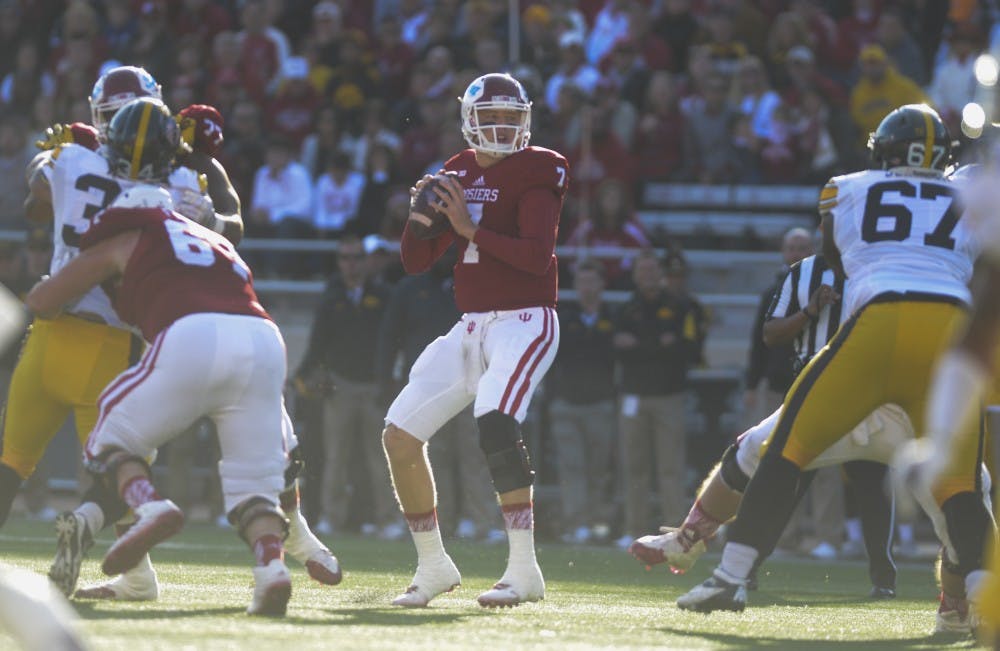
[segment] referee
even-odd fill
[[[796,355],[796,375],[835,334],[843,319],[841,298],[844,290],[844,280],[833,273],[822,256],[812,255],[791,266],[774,297],[763,326],[763,337],[767,346],[793,343]],[[849,488],[858,497],[854,501],[859,512],[865,545],[869,560],[869,574],[873,587],[871,595],[876,598],[891,598],[895,596],[896,569],[891,554],[891,536],[894,528],[892,503],[883,489],[887,466],[869,461],[852,461],[842,464]],[[820,471],[820,484],[813,492],[812,504],[817,533],[821,539],[829,541],[831,549],[813,550],[813,555],[826,558],[833,557],[843,532],[839,527],[825,536],[819,531],[826,525],[836,525],[841,521],[824,513],[837,499],[842,486],[839,474],[829,471],[826,479]],[[800,482],[798,497],[802,497],[817,474],[813,470]]]

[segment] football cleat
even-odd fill
[[[969,602],[965,599],[949,597],[942,592],[939,596],[940,603],[936,613],[934,634],[971,634],[973,630],[973,623],[970,614]]]
[[[110,581],[78,590],[73,597],[79,599],[133,601],[154,601],[158,599],[159,593],[159,586],[156,573],[147,554],[135,567]]]
[[[677,605],[680,609],[706,613],[721,610],[741,612],[745,609],[747,601],[747,591],[743,582],[731,582],[715,574],[677,599]]]
[[[285,616],[287,609],[287,605],[291,595],[291,575],[286,565],[279,559],[274,559],[267,565],[253,568],[255,582],[254,593],[252,600],[246,611],[248,615],[275,616]]]
[[[55,521],[55,525],[57,536],[57,551],[49,572],[48,576],[64,595],[68,597],[72,595],[75,589],[83,559],[86,553],[93,546],[93,538],[84,518],[73,512],[65,512],[58,515]]]
[[[184,513],[170,500],[163,499],[145,503],[133,510],[138,520],[109,548],[102,564],[102,570],[106,575],[113,576],[120,574],[136,566],[152,547],[179,532],[184,524]]]
[[[691,538],[695,534],[691,530],[682,528],[661,527],[661,535],[649,535],[640,537],[631,543],[628,550],[635,558],[644,563],[649,567],[665,562],[669,564],[671,571],[676,574],[682,574],[690,569],[707,549],[704,540]]]
[[[296,508],[294,512],[287,512],[289,523],[289,533],[284,545],[287,554],[303,565],[306,569],[310,577],[324,585],[338,585],[342,579],[342,571],[338,560],[330,551],[312,532],[299,511]]]
[[[544,599],[545,591],[545,583],[539,566],[535,562],[533,566],[516,570],[509,567],[501,579],[489,590],[479,595],[477,599],[479,605],[485,608],[495,608],[512,607],[525,603],[538,601]]]
[[[897,598],[895,588],[886,586],[873,586],[869,594],[869,598],[875,600],[884,600]]]
[[[426,607],[433,598],[445,592],[450,592],[461,585],[461,577],[459,571],[450,558],[446,555],[435,564],[418,565],[417,570],[409,587],[392,601],[393,605],[410,608]]]

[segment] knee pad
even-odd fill
[[[294,487],[296,481],[303,471],[305,467],[305,462],[300,446],[297,446],[288,453],[288,462],[284,474],[284,483],[286,491]]]
[[[983,567],[983,555],[987,536],[992,534],[994,526],[980,494],[971,492],[963,492],[952,496],[942,504],[941,509],[944,514],[946,526],[951,543],[954,548],[957,560],[946,556],[943,563],[950,571],[963,577],[970,573]]]
[[[276,517],[281,521],[283,528],[283,539],[287,537],[289,529],[289,522],[282,511],[268,499],[261,497],[251,497],[240,504],[227,514],[228,520],[237,530],[241,538],[249,544],[246,535],[246,531],[250,524],[259,517],[268,516]]]
[[[0,526],[3,526],[9,516],[13,502],[22,483],[22,478],[13,468],[0,462]]]
[[[500,494],[532,486],[534,474],[527,450],[521,437],[519,425],[514,418],[498,411],[491,411],[477,419],[480,446],[486,457],[487,463],[496,492]]]
[[[740,468],[736,458],[738,447],[738,443],[734,443],[727,448],[724,453],[720,465],[720,476],[724,483],[732,490],[740,493],[744,492],[750,479],[748,475]]]

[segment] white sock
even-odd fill
[[[88,502],[84,502],[75,509],[74,513],[82,517],[86,524],[92,536],[95,536],[103,528],[105,521],[103,510],[96,503]]]
[[[845,527],[848,539],[848,540],[856,542],[862,542],[863,537],[862,532],[861,522],[859,518],[850,518],[845,521]]]
[[[741,543],[730,542],[725,545],[720,564],[717,570],[722,573],[724,579],[736,582],[745,582],[750,573],[759,554],[755,548]]]
[[[437,562],[440,559],[447,556],[446,552],[444,548],[439,528],[435,526],[433,529],[424,531],[410,531],[417,551],[418,560],[418,564]]]
[[[508,567],[515,566],[533,566],[537,563],[533,535],[533,529],[510,529],[508,533],[509,548]]]

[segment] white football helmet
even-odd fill
[[[161,88],[152,75],[143,68],[134,66],[118,66],[102,74],[93,87],[89,100],[91,109],[93,126],[103,135],[111,118],[125,104],[138,97],[153,97],[162,101]]]
[[[527,147],[530,138],[531,104],[523,85],[507,73],[491,73],[479,77],[471,82],[461,99],[462,133],[469,146],[479,152],[494,155],[510,154]],[[517,111],[518,115],[517,123],[512,124],[484,124],[480,117],[480,112],[485,110]]]
[[[111,207],[132,208],[161,208],[168,210],[173,210],[173,200],[171,194],[164,187],[148,184],[140,184],[125,190],[112,202]]]

